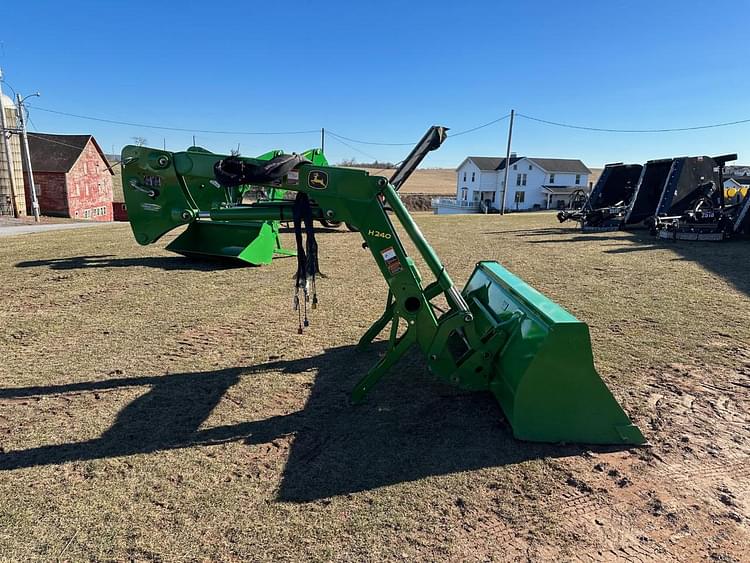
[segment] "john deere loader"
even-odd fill
[[[479,261],[464,288],[460,291],[398,196],[397,189],[429,151],[438,148],[447,136],[447,128],[432,126],[390,180],[355,169],[328,166],[309,154],[275,154],[269,158],[228,157],[200,151],[173,152],[129,145],[123,149],[123,180],[130,221],[137,241],[146,245],[179,225],[191,230],[210,229],[224,233],[221,244],[245,252],[248,236],[235,233],[235,227],[253,225],[258,235],[251,245],[262,239],[266,256],[277,248],[273,223],[290,220],[294,225],[297,259],[295,303],[300,319],[299,332],[308,324],[308,309],[316,306],[317,248],[312,220],[342,221],[356,228],[389,288],[384,311],[358,343],[366,348],[380,332],[390,326],[387,352],[362,378],[353,391],[352,399],[359,402],[411,347],[424,353],[428,370],[439,379],[464,389],[489,391],[496,397],[517,439],[534,441],[610,444],[643,444],[645,438],[624,412],[594,368],[588,326],[494,261]],[[199,195],[207,190],[232,191],[244,185],[296,193],[294,199],[269,198],[244,206],[229,198],[221,205],[206,205]],[[427,280],[403,245],[394,224],[398,222],[428,267]],[[441,309],[434,302],[443,296],[449,307]]]

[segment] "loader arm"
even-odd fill
[[[470,390],[490,390],[498,400],[517,438],[535,441],[643,444],[644,437],[628,418],[594,368],[587,326],[493,261],[480,263],[462,293],[458,289],[387,179],[358,170],[304,163],[282,178],[269,183],[267,187],[305,193],[314,201],[313,213],[316,218],[345,222],[357,227],[389,288],[385,311],[358,343],[366,347],[385,327],[391,326],[387,352],[356,386],[352,398],[358,402],[410,347],[417,346],[424,354],[430,371],[445,382]],[[163,232],[181,224],[292,220],[293,201],[269,201],[247,206],[227,206],[201,211],[190,194],[214,180],[214,167],[222,156],[208,153],[174,153],[130,145],[123,150],[123,179],[130,218],[136,238],[150,238],[150,230]],[[430,282],[425,284],[413,260],[408,256],[393,222],[399,223],[430,270]],[[440,313],[431,302],[441,294],[448,303],[448,310]],[[146,189],[156,175],[163,180],[157,193]],[[261,166],[262,160],[241,159],[250,166]]]

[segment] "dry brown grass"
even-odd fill
[[[405,193],[421,193],[441,195],[449,194],[456,195],[456,173],[454,169],[434,168],[436,169],[419,169],[413,172],[401,189]],[[372,175],[379,175],[389,177],[393,174],[394,170],[383,170],[364,168]]]
[[[460,393],[429,378],[417,353],[405,359],[360,407],[349,406],[347,393],[378,353],[358,354],[351,346],[382,309],[386,286],[355,233],[335,232],[320,235],[322,267],[329,277],[319,283],[321,303],[306,334],[298,336],[290,307],[293,260],[281,259],[269,267],[217,269],[164,252],[163,245],[137,247],[127,225],[5,238],[0,249],[0,380],[0,559],[320,560],[622,558],[649,560],[747,559],[750,467],[748,318],[750,314],[750,246],[747,242],[666,244],[628,233],[581,234],[546,214],[440,217],[424,214],[417,219],[456,280],[465,281],[477,259],[497,259],[590,324],[598,370],[650,439],[653,447],[618,451],[521,443],[512,439],[495,402],[488,395]]]

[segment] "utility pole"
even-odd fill
[[[16,94],[17,99],[18,117],[21,130],[21,136],[24,160],[29,181],[30,192],[32,204],[32,208],[35,222],[40,222],[40,209],[38,201],[37,193],[33,175],[32,165],[27,135],[23,101],[20,94]],[[31,96],[39,96],[39,92]]]
[[[323,128],[321,128],[321,152],[324,153],[325,143],[325,129]]]
[[[512,109],[510,115],[510,119],[508,137],[506,155],[505,166],[504,181],[500,214],[504,214],[506,205],[506,196],[509,176],[510,160],[512,136],[514,117],[514,109]]]
[[[3,138],[3,142],[6,159],[7,173],[8,173],[11,193],[11,198],[14,217],[19,218],[19,213],[16,197],[16,190],[11,148],[9,140],[10,132],[6,125],[5,106],[4,108],[2,89],[2,70],[0,70],[0,133]]]

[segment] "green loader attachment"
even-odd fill
[[[143,178],[141,183],[136,179],[131,179],[125,191],[126,204],[129,210],[129,220],[137,243],[144,245],[155,243],[166,233],[178,227],[187,225],[186,229],[166,246],[167,250],[186,256],[231,259],[254,265],[270,264],[275,255],[293,256],[296,252],[281,247],[278,220],[228,221],[207,221],[195,220],[192,214],[179,217],[161,212],[158,204],[140,201],[136,193],[159,194],[165,177],[161,175],[150,175]],[[249,184],[234,186],[222,186],[216,180],[193,174],[191,155],[214,155],[201,147],[191,147],[176,160],[180,170],[175,179],[183,185],[183,195],[198,212],[247,205],[246,200],[253,197],[257,201],[283,201],[286,191],[274,186],[260,186]],[[327,160],[320,149],[312,149],[303,153],[303,157],[318,165],[327,165]],[[274,150],[257,157],[257,161],[269,161],[284,154],[282,150]],[[157,161],[151,162],[157,170],[162,169],[156,156]]]
[[[384,312],[358,342],[360,347],[366,347],[389,326],[386,352],[353,389],[352,398],[358,403],[407,351],[415,346],[424,354],[429,372],[447,383],[464,389],[490,391],[497,399],[516,438],[532,441],[638,445],[646,440],[624,412],[594,368],[588,326],[495,262],[479,262],[462,292],[457,289],[444,266],[397,195],[398,188],[429,151],[439,147],[447,135],[444,127],[432,127],[390,180],[360,170],[322,165],[303,155],[277,155],[268,160],[231,157],[196,151],[176,153],[132,145],[123,149],[123,181],[134,231],[148,241],[179,224],[213,228],[213,237],[225,248],[248,250],[264,236],[273,239],[273,221],[294,221],[297,242],[298,268],[295,298],[300,318],[299,332],[307,325],[308,302],[317,303],[315,288],[317,253],[313,229],[307,228],[313,219],[345,222],[357,228],[389,288]],[[191,194],[214,181],[226,190],[239,184],[296,192],[296,200],[270,199],[249,204],[199,207]],[[425,281],[402,243],[393,222],[399,223],[428,267],[431,281]],[[245,247],[247,238],[233,239],[232,225],[259,225],[258,236]],[[449,306],[445,311],[434,302],[441,296]],[[158,183],[158,190],[143,189]],[[261,233],[267,224],[271,235]]]

